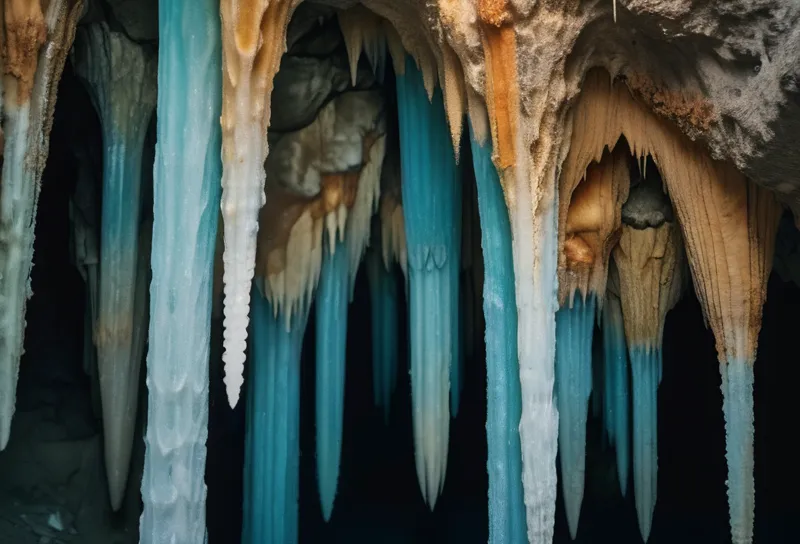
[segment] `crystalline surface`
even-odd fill
[[[603,330],[604,352],[605,391],[604,404],[605,408],[604,421],[610,442],[616,447],[617,471],[621,493],[625,497],[627,490],[630,456],[629,407],[629,389],[627,347],[625,341],[622,313],[619,298],[607,294],[604,304],[602,326]]]
[[[12,419],[15,411],[17,380],[24,339],[26,304],[31,295],[30,276],[33,259],[34,230],[42,175],[49,152],[49,137],[59,81],[83,6],[80,1],[52,0],[42,6],[39,2],[5,2],[3,20],[3,58],[0,62],[3,72],[0,83],[2,128],[0,141],[3,145],[2,183],[0,187],[0,450],[5,449],[9,439]]]
[[[476,178],[484,264],[483,308],[486,326],[487,402],[487,424],[489,491],[489,544],[512,544],[526,542],[526,528],[522,481],[522,468],[518,427],[521,411],[521,397],[517,353],[517,319],[510,225],[501,186],[491,158],[491,143],[477,143],[473,135],[472,144],[473,161]]]
[[[726,457],[728,465],[728,477],[727,481],[732,540],[733,544],[749,544],[753,538],[755,491],[754,476],[754,415],[753,396],[754,374],[753,364],[748,361],[735,359],[719,365],[722,379],[723,405],[726,433]]]
[[[105,435],[105,455],[111,502],[115,510],[120,507],[126,486],[138,400],[139,376],[145,336],[135,332],[145,325],[146,312],[136,312],[137,304],[144,308],[141,298],[137,302],[137,287],[139,269],[140,249],[142,174],[142,154],[145,134],[156,100],[155,77],[155,59],[141,47],[122,34],[110,30],[104,22],[83,28],[78,36],[75,57],[75,67],[86,83],[101,121],[103,141],[103,193],[100,259],[99,308],[95,332]]]
[[[251,362],[249,377],[245,443],[243,544],[297,544],[298,537],[299,457],[300,362],[303,337],[307,320],[307,310],[294,314],[288,331],[282,313],[276,314],[268,301],[261,296],[257,289],[252,289]]]
[[[595,313],[595,297],[591,295],[585,300],[580,296],[576,296],[572,307],[562,307],[556,315],[556,397],[559,409],[559,433],[558,437],[562,484],[567,518],[572,539],[576,537],[585,485],[585,452],[588,403],[592,388],[592,335]]]
[[[323,515],[326,521],[330,519],[332,512],[337,489],[341,455],[344,405],[348,300],[350,275],[347,242],[337,241],[334,248],[324,247],[322,265],[316,301],[316,458],[318,485]]]
[[[427,504],[433,508],[443,485],[446,470],[449,434],[449,369],[454,362],[452,349],[457,336],[458,269],[460,265],[460,243],[458,227],[453,222],[460,223],[460,183],[440,90],[435,90],[432,104],[428,99],[421,74],[409,56],[406,61],[405,75],[397,77],[398,106],[401,154],[403,207],[408,256],[412,397],[415,456],[418,480]]]
[[[661,350],[634,348],[631,352],[632,385],[633,389],[633,455],[635,502],[641,535],[645,543],[649,538],[657,495],[658,454],[657,413],[658,391],[661,363]]]
[[[209,339],[214,256],[220,194],[221,164],[220,160],[221,54],[217,4],[212,0],[166,0],[159,3],[160,50],[157,143],[154,173],[154,215],[149,347],[147,362],[147,384],[149,389],[147,444],[142,490],[144,506],[140,528],[141,542],[172,544],[202,543],[205,537],[206,501],[205,470],[208,411],[208,381]]]

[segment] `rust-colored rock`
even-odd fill
[[[2,51],[4,73],[16,79],[18,85],[16,95],[17,101],[20,105],[29,101],[37,68],[39,51],[41,47],[47,41],[47,30],[40,0],[4,0],[3,13]]]
[[[584,297],[594,292],[601,301],[605,293],[610,254],[620,235],[622,206],[628,196],[630,181],[627,152],[623,146],[617,146],[612,153],[606,152],[599,163],[592,163],[587,169],[584,179],[574,188],[562,178],[559,188],[562,214],[566,210],[562,264],[559,273],[559,300],[562,305],[572,298],[577,290]]]
[[[619,242],[612,252],[619,278],[619,294],[622,306],[625,334],[629,346],[649,350],[660,348],[666,316],[680,298],[685,262],[685,257],[679,228],[676,223],[665,222],[658,228],[637,229],[624,225]]]

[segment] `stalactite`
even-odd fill
[[[278,70],[285,43],[286,29],[293,9],[300,0],[222,0],[220,6],[222,26],[223,74],[223,100],[221,119],[223,148],[222,153],[223,171],[221,207],[224,224],[224,346],[225,382],[230,406],[235,408],[243,381],[251,282],[254,275],[259,211],[265,203],[265,173],[263,167],[268,152],[267,133],[270,119],[273,79]]]
[[[58,85],[68,52],[74,39],[76,26],[84,5],[82,0],[51,0],[43,6],[40,1],[7,0],[4,5],[3,27],[0,36],[2,40],[2,111],[3,161],[0,191],[0,314],[2,318],[0,325],[0,450],[5,449],[9,439],[12,419],[15,411],[16,391],[20,360],[23,350],[26,302],[31,297],[30,276],[32,266],[34,229],[41,179],[49,151],[49,140]]]
[[[349,282],[350,274],[347,243],[337,239],[331,247],[327,241],[323,249],[323,260],[316,302],[316,419],[316,461],[318,485],[324,520],[330,521],[337,489],[341,455],[344,408],[344,389],[346,369],[346,352]]]
[[[245,442],[244,487],[242,544],[296,544],[298,540],[299,461],[300,361],[303,337],[309,311],[306,307],[294,314],[288,327],[282,312],[276,312],[258,290],[254,289],[252,295],[251,347],[250,352],[251,364],[249,378]]]
[[[604,421],[609,440],[615,447],[618,480],[622,496],[626,496],[627,492],[630,456],[629,412],[630,382],[628,376],[628,362],[622,311],[617,287],[612,291],[611,284],[619,284],[612,279],[617,273],[613,266],[609,273],[609,285],[603,307],[603,316],[602,320],[605,382],[604,407]]]
[[[773,194],[749,181],[730,165],[714,161],[699,145],[688,140],[673,127],[635,101],[622,83],[609,84],[609,77],[600,71],[593,71],[586,75],[580,100],[576,107],[574,132],[584,135],[578,143],[574,142],[562,173],[568,179],[578,179],[590,162],[600,157],[605,146],[613,146],[621,134],[626,138],[634,155],[642,159],[650,155],[662,176],[674,207],[682,232],[694,285],[706,319],[715,335],[722,375],[727,376],[726,364],[736,365],[737,388],[724,381],[726,427],[728,432],[729,500],[732,533],[735,544],[749,543],[752,539],[754,500],[752,468],[754,429],[747,422],[752,416],[752,399],[748,394],[761,320],[761,310],[766,294],[766,281],[771,265],[780,208]]]
[[[486,327],[487,403],[487,420],[486,427],[488,447],[487,469],[489,474],[489,544],[505,544],[520,543],[526,540],[525,508],[523,499],[522,468],[518,427],[521,411],[521,398],[517,352],[517,322],[511,241],[511,230],[502,190],[497,173],[491,161],[491,144],[478,142],[472,130],[472,153],[477,186],[483,254],[485,266],[483,305]]]
[[[186,544],[205,541],[206,537],[206,487],[204,483],[208,418],[210,322],[214,256],[217,236],[221,170],[221,133],[218,120],[221,109],[221,42],[218,9],[214,0],[164,0],[159,3],[158,127],[154,176],[154,211],[149,343],[147,359],[148,413],[144,474],[142,480],[143,511],[140,523],[140,542]]]
[[[401,160],[403,172],[403,209],[408,251],[412,394],[414,435],[417,476],[427,504],[433,508],[443,486],[446,470],[449,434],[449,370],[453,360],[453,347],[457,332],[457,307],[459,258],[460,192],[458,186],[460,182],[440,92],[435,90],[432,104],[426,94],[422,75],[409,56],[406,62],[405,74],[397,78]]]
[[[101,229],[99,307],[94,336],[98,351],[98,362],[105,434],[105,457],[112,506],[116,511],[121,505],[127,481],[138,400],[139,378],[145,338],[135,334],[137,328],[142,327],[145,315],[136,313],[136,289],[139,264],[139,242],[141,216],[142,156],[145,134],[156,100],[156,66],[154,57],[150,53],[121,34],[110,30],[104,22],[82,29],[74,57],[76,69],[86,83],[101,121],[103,141],[103,199]]]

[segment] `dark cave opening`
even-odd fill
[[[461,412],[451,425],[448,472],[442,497],[433,513],[427,512],[416,479],[411,428],[410,383],[407,368],[402,366],[388,427],[383,422],[381,412],[373,406],[369,295],[364,274],[360,272],[349,313],[348,352],[344,433],[339,489],[331,523],[322,520],[316,489],[313,408],[314,399],[313,334],[307,331],[302,362],[300,516],[300,542],[344,542],[487,542],[486,405],[486,375],[481,349],[467,362]],[[48,163],[38,209],[31,299],[27,309],[26,352],[21,365],[16,418],[11,440],[83,440],[102,432],[100,420],[92,411],[90,380],[81,368],[85,287],[69,256],[69,199],[75,187],[76,170],[70,149],[76,110],[91,107],[71,86],[79,86],[68,65],[62,80]],[[659,488],[651,542],[730,542],[726,493],[725,437],[719,372],[713,336],[704,325],[700,305],[691,289],[668,315],[664,336],[664,374],[659,393]],[[793,333],[800,302],[800,288],[771,275],[760,337],[755,386],[756,466],[756,543],[773,544],[795,541],[790,522],[800,516],[795,490],[800,484],[800,473],[791,444],[795,408],[793,396],[800,376]],[[221,378],[221,323],[213,322],[210,370],[210,423],[206,480],[208,485],[207,516],[210,544],[225,544],[240,541],[245,401],[233,411],[228,407]],[[640,542],[633,502],[632,482],[624,499],[619,495],[610,448],[603,448],[598,420],[590,418],[587,442],[587,484],[577,542]],[[69,423],[70,437],[21,436],[33,428],[24,424],[25,414],[44,406],[56,421],[67,408],[82,416]],[[131,512],[136,526],[140,470],[133,469],[129,489],[132,498],[122,513],[109,518],[108,524],[119,527]],[[0,455],[0,480],[18,484],[10,475],[26,468],[13,464],[19,459],[4,453]],[[559,489],[555,542],[570,542]],[[90,490],[103,495],[83,498],[86,505],[107,502],[104,481]],[[31,500],[72,503],[56,485],[52,496]],[[55,463],[68,453],[56,446],[41,462]],[[133,464],[139,467],[144,446],[138,434]],[[19,513],[10,506],[0,511],[0,524]],[[401,346],[407,341],[405,319],[401,319]],[[126,542],[136,541],[136,535],[128,533]],[[79,537],[71,542],[96,542]],[[461,158],[470,165],[468,153]]]

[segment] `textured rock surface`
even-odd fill
[[[707,144],[715,159],[729,159],[751,179],[778,191],[785,201],[800,209],[800,183],[794,182],[800,163],[800,155],[794,152],[791,136],[800,129],[800,3],[780,0],[617,0],[617,22],[612,18],[612,1],[595,2],[522,0],[441,1],[437,3],[409,0],[392,6],[388,0],[367,0],[363,3],[395,24],[405,47],[418,59],[435,58],[438,76],[445,75],[440,44],[448,44],[460,58],[467,87],[483,96],[486,73],[478,10],[506,11],[515,28],[520,89],[525,91],[521,104],[533,139],[544,137],[559,141],[560,126],[540,126],[544,111],[562,112],[579,90],[585,72],[592,66],[604,66],[614,75],[623,76],[634,93],[658,114],[673,120],[684,133]],[[351,0],[324,0],[320,2],[342,8],[355,3]]]

